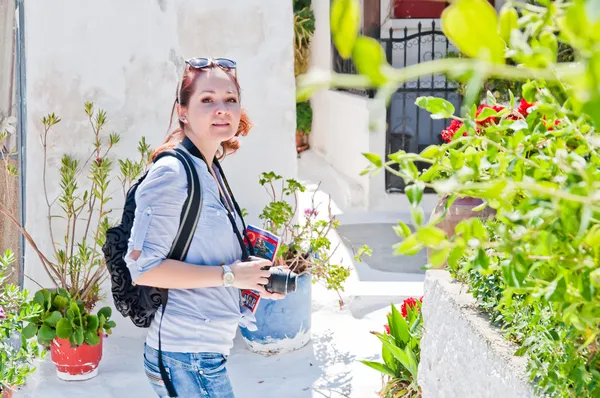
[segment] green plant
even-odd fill
[[[314,34],[315,28],[315,17],[311,7],[311,0],[294,0],[293,4],[294,14],[294,51],[295,59],[294,68],[295,76],[305,73],[309,66],[310,58],[310,42]]]
[[[307,100],[303,102],[298,102],[296,105],[297,125],[296,130],[308,134],[310,133],[312,125],[312,109],[310,104]]]
[[[60,178],[60,192],[57,197],[50,197],[48,186],[48,153],[52,145],[49,140],[51,130],[62,121],[54,112],[42,118],[43,131],[40,138],[43,151],[43,167],[42,171],[45,204],[47,208],[47,223],[52,246],[51,256],[40,249],[31,235],[20,225],[14,215],[10,214],[4,206],[0,204],[0,212],[17,225],[38,256],[44,269],[55,287],[66,290],[74,300],[82,301],[86,311],[90,312],[100,299],[100,286],[108,276],[101,248],[104,243],[106,230],[113,224],[109,217],[111,210],[110,205],[116,182],[120,182],[123,193],[139,175],[145,170],[151,149],[142,137],[137,150],[140,154],[140,160],[119,160],[120,172],[115,179],[114,162],[110,157],[112,149],[120,142],[120,136],[115,133],[105,136],[104,131],[108,122],[107,113],[101,109],[96,110],[93,103],[87,102],[84,110],[92,131],[92,150],[84,163],[67,153],[62,156],[58,171]]]
[[[399,152],[384,159],[367,153],[371,172],[385,169],[402,177],[410,187],[407,191],[416,231],[412,233],[404,224],[397,228],[404,240],[395,247],[398,253],[413,254],[425,247],[433,249],[431,264],[442,264],[446,258],[451,267],[457,268],[462,258],[467,258],[460,268],[501,279],[502,295],[497,308],[508,308],[523,300],[528,329],[533,331],[523,343],[521,353],[528,354],[530,374],[539,388],[555,396],[572,397],[596,397],[600,395],[600,251],[600,161],[598,129],[600,125],[600,47],[600,3],[591,0],[539,1],[535,4],[508,1],[499,17],[486,0],[455,0],[442,15],[442,29],[465,58],[439,59],[395,71],[387,62],[379,42],[358,35],[358,2],[351,0],[334,0],[332,7],[332,33],[340,56],[352,57],[360,75],[310,73],[299,79],[298,101],[306,99],[317,89],[328,87],[379,88],[375,100],[384,105],[400,84],[417,77],[441,73],[465,84],[463,105],[456,116],[454,107],[440,99],[433,103],[421,100],[424,107],[438,108],[431,117],[460,119],[464,129],[449,144],[427,148],[419,154]],[[431,187],[441,194],[477,197],[496,210],[496,221],[488,231],[478,218],[458,224],[454,235],[448,236],[436,226],[438,219],[425,223],[420,203],[424,187]],[[483,127],[477,125],[476,108],[484,82],[491,78],[521,82],[521,97],[535,105],[523,119],[512,120],[505,114]],[[546,332],[536,329],[535,319],[555,341],[568,337],[573,344],[554,345],[546,338],[539,343],[528,341]],[[568,62],[558,62],[558,50],[565,46],[573,50]],[[421,174],[414,161],[430,163],[430,168]],[[565,364],[553,375],[547,370],[559,362]],[[518,10],[519,18],[514,17],[513,6]],[[373,107],[379,113],[384,107]]]
[[[313,280],[323,282],[328,289],[335,290],[342,299],[340,292],[344,290],[343,284],[350,274],[350,268],[339,264],[333,263],[331,259],[337,248],[333,246],[328,234],[339,226],[339,221],[332,215],[330,202],[327,207],[327,212],[319,217],[320,209],[315,203],[313,195],[311,208],[306,210],[296,223],[294,218],[298,210],[298,195],[306,190],[305,186],[293,179],[285,180],[274,172],[262,173],[259,181],[260,185],[264,187],[271,198],[270,202],[264,207],[259,217],[263,222],[265,229],[280,237],[282,243],[276,254],[276,261],[280,264],[286,264],[293,271],[299,273],[310,272],[313,276]],[[355,255],[355,261],[360,261],[364,255],[371,255],[371,250],[366,246],[362,246]],[[293,201],[293,207],[286,199],[291,197]],[[274,187],[281,182],[281,190]]]
[[[422,324],[421,301],[410,298],[404,301],[399,312],[392,303],[391,312],[387,315],[388,323],[384,327],[384,332],[372,332],[382,343],[382,355],[383,363],[363,360],[362,363],[384,374],[384,385],[379,395],[385,398],[404,398],[421,397],[420,390],[417,383],[418,367],[420,360],[420,343],[422,335]]]
[[[26,378],[35,371],[34,360],[39,357],[44,357],[45,351],[40,348],[35,340],[27,338],[23,332],[23,324],[26,320],[39,315],[42,310],[38,304],[28,299],[28,292],[13,284],[4,283],[8,280],[7,269],[16,260],[11,250],[6,250],[0,257],[0,390],[13,388],[25,384]]]
[[[44,346],[48,346],[55,338],[68,339],[74,348],[85,343],[93,346],[100,343],[100,333],[112,334],[112,329],[117,325],[110,319],[112,312],[111,307],[104,307],[99,310],[96,315],[91,314],[85,309],[84,302],[73,298],[67,290],[60,288],[51,291],[44,288],[36,292],[33,301],[43,308],[43,314],[29,318],[29,323],[22,332],[27,339],[37,335],[39,343]]]

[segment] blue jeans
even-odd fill
[[[163,363],[170,376],[177,393],[178,397],[229,398],[234,398],[232,386],[225,367],[227,359],[224,355],[216,353],[189,353],[167,352],[163,351]],[[159,397],[168,397],[168,393],[161,376],[158,365],[158,351],[146,345],[144,356],[144,364],[145,372],[152,387]]]

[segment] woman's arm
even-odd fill
[[[201,266],[170,259],[166,259],[159,265],[149,271],[143,273],[133,281],[139,285],[144,285],[162,288],[179,289],[185,289],[202,288],[223,286],[223,268],[216,266]],[[258,260],[246,262],[236,262],[230,266],[234,275],[234,287],[242,289],[250,289],[264,291],[264,285],[267,284],[270,272],[260,269],[266,266],[270,266],[271,262],[264,260]],[[139,253],[134,252],[130,255],[134,256]]]

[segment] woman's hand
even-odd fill
[[[234,274],[234,281],[233,286],[240,289],[248,289],[258,291],[261,297],[266,299],[277,300],[285,298],[285,295],[278,293],[274,293],[268,292],[265,288],[266,285],[270,276],[270,271],[261,269],[263,268],[272,266],[272,262],[255,257],[251,257],[251,261],[245,262],[239,261],[229,266]]]
[[[264,259],[252,258],[252,260],[245,262],[238,261],[230,265],[230,267],[234,275],[234,281],[233,286],[240,289],[247,289],[260,291],[264,291],[264,287],[268,282],[270,274],[269,270],[264,270],[261,268],[273,266],[271,262]]]

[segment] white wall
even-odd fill
[[[45,253],[50,253],[51,247],[47,230],[47,212],[42,193],[42,149],[39,143],[42,127],[40,118],[53,111],[64,120],[51,132],[50,141],[48,186],[51,199],[59,193],[59,181],[56,171],[64,152],[81,159],[91,152],[92,134],[83,111],[84,101],[93,101],[108,112],[110,122],[106,131],[121,133],[121,140],[114,154],[120,156],[134,156],[138,140],[143,134],[154,147],[164,140],[177,83],[183,69],[183,59],[195,56],[223,56],[238,60],[240,82],[243,92],[242,103],[255,125],[248,137],[244,138],[240,152],[225,161],[224,166],[240,205],[247,208],[253,222],[268,198],[258,181],[260,172],[272,170],[287,177],[296,177],[297,169],[294,139],[295,117],[292,35],[292,2],[276,0],[229,0],[222,3],[210,0],[185,1],[181,0],[105,0],[99,1],[85,0],[30,0],[25,3],[27,102],[26,226]],[[26,274],[46,285],[48,280],[34,252],[28,247],[26,253]],[[111,204],[119,210],[121,202],[115,201]],[[36,288],[28,281],[28,288]]]

